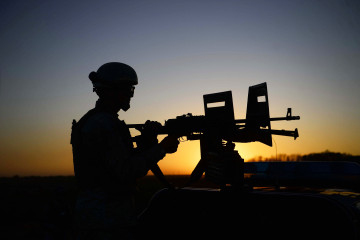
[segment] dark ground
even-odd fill
[[[60,177],[22,177],[0,178],[0,214],[2,222],[0,225],[0,239],[45,239],[52,240],[56,239],[69,240],[73,239],[72,216],[77,193],[77,188],[74,176]],[[138,185],[138,191],[136,198],[137,212],[141,213],[146,207],[154,194],[165,187],[158,179],[153,176],[147,176],[139,180]],[[257,224],[262,221],[266,225],[272,226],[274,216],[282,215],[271,213],[272,209],[284,209],[288,204],[280,204],[277,200],[278,195],[274,194],[275,201],[265,201],[254,205],[256,208],[265,206],[265,210],[261,214],[268,217],[255,219]],[[167,176],[168,181],[173,183],[176,187],[184,187],[190,176]],[[202,179],[191,187],[216,187],[215,185],[211,185]],[[303,202],[299,200],[291,208],[298,209]],[[326,223],[326,214],[318,214],[319,218]],[[283,218],[279,217],[279,220],[287,222],[288,217]],[[353,202],[357,199],[348,198]],[[333,229],[324,224],[327,229]],[[288,214],[287,211],[283,211],[284,215]],[[315,217],[311,216],[309,221]],[[318,210],[318,205],[314,205]],[[333,212],[330,208],[329,213]]]
[[[0,204],[0,214],[3,223],[0,225],[1,239],[72,239],[72,216],[73,208],[75,203],[77,190],[75,178],[72,176],[67,177],[60,176],[56,177],[22,177],[0,178],[0,187],[1,191]],[[147,176],[139,181],[138,192],[136,199],[138,213],[142,212],[147,205],[153,194],[164,187],[154,176]],[[168,176],[169,181],[174,183],[177,186],[183,186],[188,179],[188,176]]]

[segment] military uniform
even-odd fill
[[[99,100],[96,104],[95,108],[91,110],[80,119],[79,122],[73,122],[72,137],[74,169],[79,188],[79,192],[75,210],[75,222],[78,229],[82,230],[83,233],[94,236],[92,233],[107,235],[109,232],[122,231],[126,233],[126,229],[134,225],[136,220],[133,198],[136,186],[136,179],[145,176],[150,168],[165,156],[165,152],[160,145],[155,142],[148,144],[140,150],[133,147],[130,133],[124,121],[118,120],[118,114],[107,109]]]

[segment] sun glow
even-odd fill
[[[159,163],[160,168],[163,170],[164,174],[175,175],[185,175],[190,174],[197,164],[200,159],[200,146],[199,141],[186,141],[180,143],[179,147],[177,152],[173,154],[169,154],[162,160]]]

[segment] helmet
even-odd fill
[[[137,85],[138,81],[136,72],[133,68],[123,63],[117,62],[111,62],[103,64],[95,73],[94,71],[89,74],[89,79],[92,81],[94,88],[111,87],[117,87],[125,85]]]

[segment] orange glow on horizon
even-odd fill
[[[31,131],[27,134],[22,136],[18,133],[11,135],[1,137],[2,157],[2,161],[0,161],[0,177],[11,177],[15,175],[24,176],[50,176],[61,175],[70,176],[74,174],[73,170],[72,151],[69,141],[70,137],[70,128],[66,131],[54,131],[49,133],[44,130],[35,132]],[[200,159],[200,145],[199,141],[186,141],[180,143],[177,153],[169,154],[158,163],[165,175],[187,175],[191,173]],[[235,149],[245,161],[259,156],[266,157],[276,156],[282,153],[291,154],[308,154],[297,150],[304,140],[301,138],[296,140],[286,137],[276,136],[273,148],[257,142],[251,143],[237,143]],[[328,149],[333,150],[332,148],[328,148],[324,145],[319,152]],[[163,137],[163,135],[159,137],[160,142]],[[304,130],[302,138],[306,133]]]

